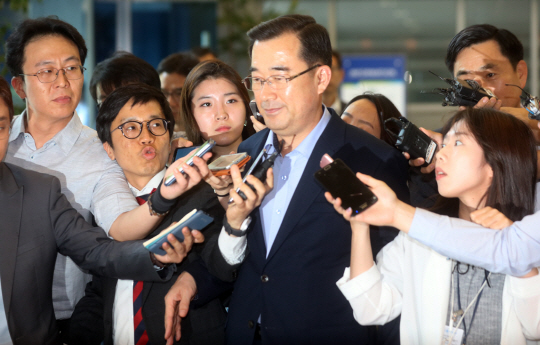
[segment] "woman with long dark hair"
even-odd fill
[[[195,145],[200,145],[206,140],[211,138],[217,142],[212,151],[213,155],[211,161],[223,155],[237,152],[238,147],[242,141],[255,133],[252,122],[249,118],[250,111],[249,104],[250,100],[248,92],[244,85],[240,76],[232,67],[218,60],[200,62],[188,75],[182,89],[181,104],[181,114],[185,127],[187,138]],[[222,205],[226,208],[230,189],[232,185],[232,179],[228,176],[215,177],[211,176],[205,181],[212,186]]]
[[[384,324],[401,315],[400,335],[402,344],[526,344],[527,339],[540,339],[540,279],[537,268],[521,278],[492,273],[465,263],[455,262],[401,233],[377,255],[377,265],[373,263],[369,238],[369,226],[351,217],[351,211],[341,209],[339,200],[331,200],[338,211],[351,221],[352,231],[351,267],[346,269],[344,277],[336,283],[351,304],[356,320],[363,325]],[[533,135],[526,125],[512,116],[489,109],[476,109],[468,108],[457,113],[443,128],[443,145],[436,157],[436,175],[439,192],[443,199],[437,206],[440,213],[469,220],[471,212],[489,206],[509,224],[533,213],[536,169],[536,145]]]
[[[249,105],[250,101],[248,91],[244,86],[241,78],[233,68],[220,60],[200,62],[189,74],[183,86],[181,100],[181,113],[185,126],[187,138],[195,145],[199,145],[209,138],[216,140],[216,145],[213,150],[213,159],[225,154],[236,152],[239,144],[255,132],[249,118],[250,110]]]

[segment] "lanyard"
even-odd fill
[[[448,343],[451,344],[456,331],[464,320],[466,314],[475,303],[475,306],[471,320],[470,326],[475,315],[478,306],[479,300],[483,290],[486,285],[491,274],[491,271],[484,280],[482,285],[479,290],[465,310],[461,309],[461,304],[458,300],[460,309],[454,312],[454,296],[455,298],[454,283],[453,275],[451,272],[451,295],[452,307],[451,312],[449,318],[449,327],[450,329],[454,328],[452,334]],[[460,272],[456,271],[457,275],[456,279],[458,282],[458,299],[460,299],[459,294],[459,273]],[[461,316],[455,328],[453,327],[455,322],[459,316]],[[460,263],[456,263],[456,267],[457,265]],[[464,331],[465,329],[465,325],[464,323]],[[466,333],[465,338],[466,340]]]

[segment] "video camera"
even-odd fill
[[[445,96],[444,100],[442,103],[443,106],[474,106],[484,97],[489,97],[487,98],[495,97],[491,91],[482,87],[474,80],[464,80],[444,78],[430,71],[428,71],[450,85],[450,88],[437,88],[430,92],[426,91],[420,91],[423,93],[439,94]]]

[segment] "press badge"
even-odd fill
[[[463,329],[457,328],[459,329],[451,328],[446,325],[445,328],[444,335],[443,333],[442,345],[461,345],[462,343],[463,333]],[[449,343],[451,337],[452,337],[452,341],[453,342]],[[452,336],[452,332],[453,334],[454,332],[453,337]]]

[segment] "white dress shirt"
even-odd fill
[[[113,336],[114,344],[119,345],[134,345],[133,296],[133,280],[127,280],[119,279],[116,285],[116,289],[113,307]],[[165,168],[153,177],[142,190],[139,190],[130,184],[129,187],[135,197],[150,194],[154,188],[157,188],[163,179],[166,170]]]

